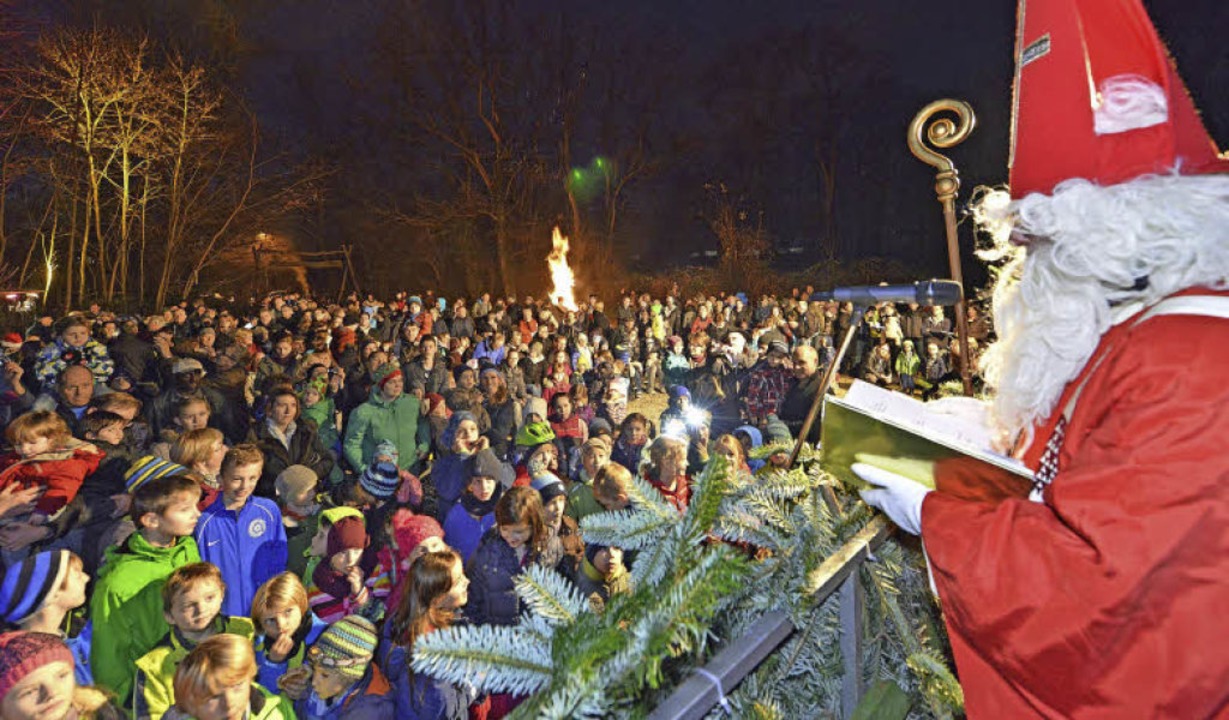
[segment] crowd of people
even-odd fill
[[[747,459],[750,448],[796,435],[853,309],[808,301],[809,291],[748,303],[743,295],[687,300],[624,294],[611,314],[595,296],[573,313],[527,298],[456,300],[400,295],[388,302],[354,296],[339,304],[279,293],[244,308],[214,299],[181,304],[149,317],[120,316],[96,306],[5,333],[0,410],[10,451],[0,458],[0,614],[6,647],[38,647],[37,662],[0,661],[1,718],[108,716],[230,718],[500,717],[516,705],[515,696],[486,696],[412,672],[410,661],[416,639],[457,622],[514,625],[520,615],[513,579],[531,563],[555,569],[598,604],[628,587],[623,550],[585,542],[577,521],[592,513],[629,507],[633,474],[649,482],[681,513],[689,501],[689,479],[718,454],[748,473],[763,463]],[[867,310],[847,371],[910,392],[934,389],[952,371],[951,328],[941,309],[883,306]],[[628,409],[637,396],[666,393],[669,407],[656,419]]]

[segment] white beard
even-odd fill
[[[1142,308],[1180,290],[1196,286],[1223,288],[1229,279],[1229,176],[1148,176],[1105,188],[1080,179],[1062,182],[1050,196],[1037,194],[1009,203],[1002,192],[984,194],[976,201],[975,214],[980,225],[990,228],[994,244],[981,254],[985,259],[1008,261],[1001,269],[994,290],[994,318],[999,340],[988,348],[983,363],[986,379],[996,391],[993,410],[1001,429],[1013,436],[1048,418],[1068,383],[1078,376],[1111,324],[1133,313],[1114,313],[1116,307]],[[1011,245],[1008,237],[1012,229],[1035,236],[1027,251]],[[1149,279],[1144,290],[1133,289],[1137,277]]]

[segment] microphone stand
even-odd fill
[[[849,347],[853,338],[863,322],[865,313],[869,306],[855,303],[851,315],[851,323],[847,329],[835,356],[833,360],[825,370],[820,383],[820,390],[816,395],[808,412],[787,463],[787,468],[792,468],[809,433],[819,414],[824,398],[835,382],[838,370]]]

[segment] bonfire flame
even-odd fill
[[[562,235],[557,225],[553,230],[552,241],[552,250],[547,257],[553,286],[549,296],[553,303],[569,311],[578,311],[574,295],[575,276],[568,264],[567,259],[569,248],[569,239]]]

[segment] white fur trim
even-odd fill
[[[1094,108],[1094,128],[1097,135],[1115,134],[1162,124],[1168,121],[1168,104],[1165,89],[1140,75],[1121,75],[1108,78],[1102,82]]]

